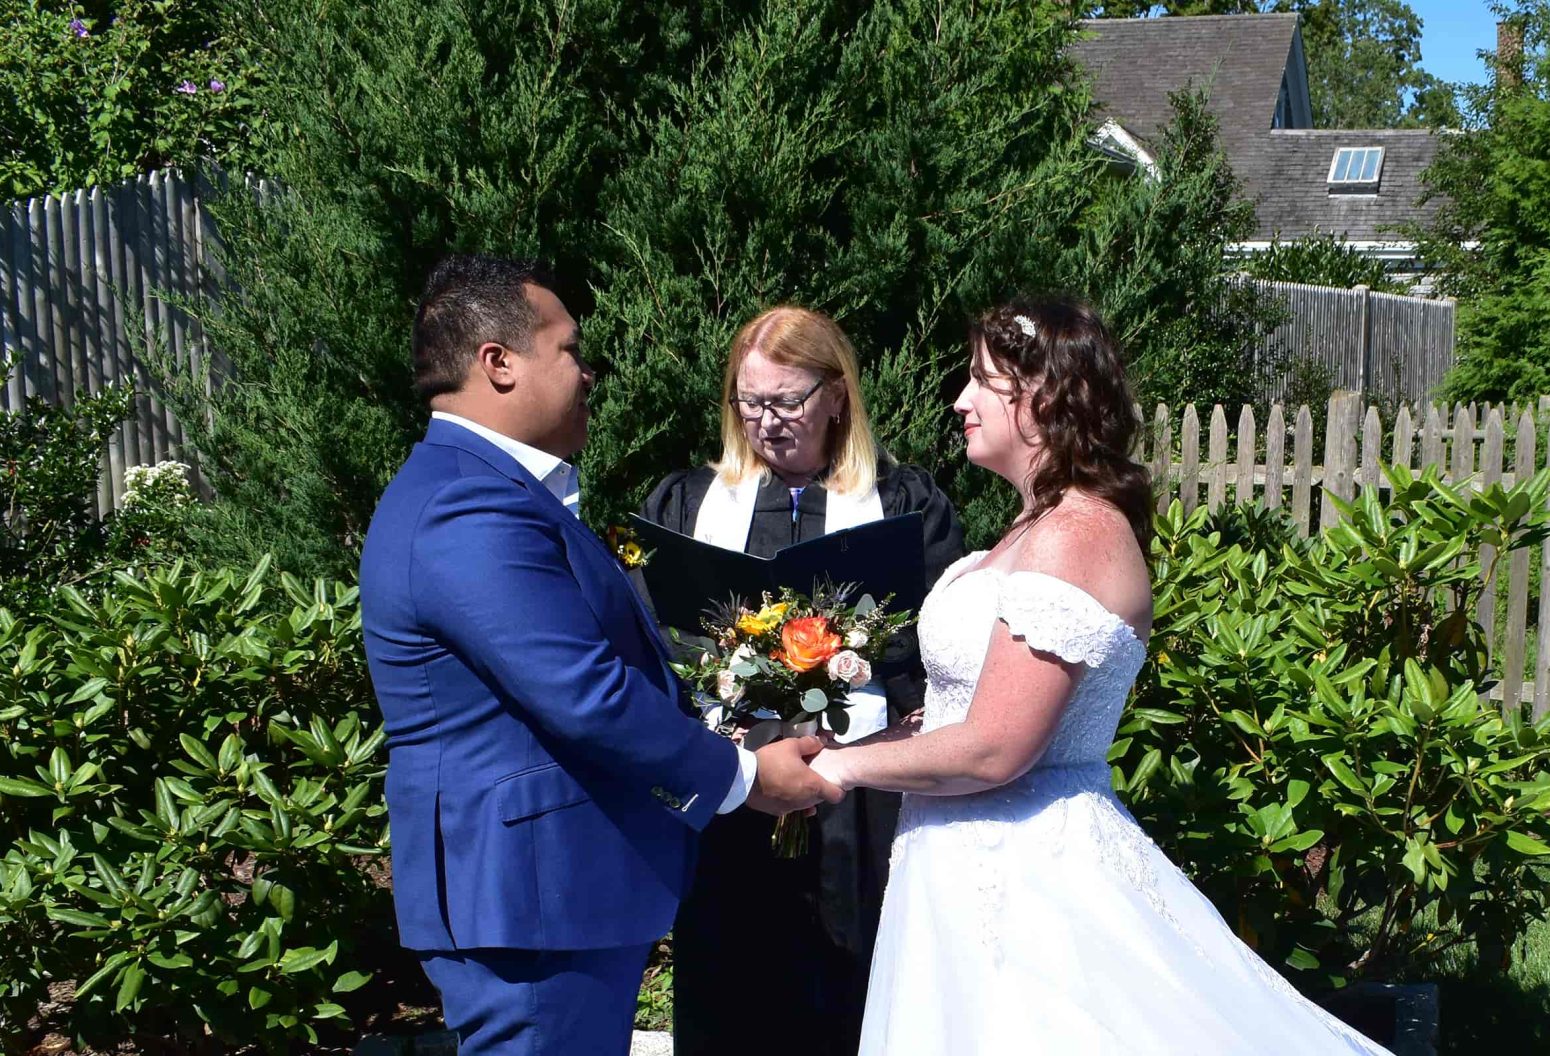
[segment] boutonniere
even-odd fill
[[[632,529],[622,525],[613,525],[606,530],[606,542],[623,567],[628,570],[644,567],[650,560],[654,551],[650,552],[644,551]]]

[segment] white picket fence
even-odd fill
[[[1316,438],[1310,408],[1273,405],[1261,425],[1252,407],[1240,407],[1230,430],[1228,412],[1219,404],[1210,410],[1202,449],[1202,422],[1193,404],[1177,416],[1164,404],[1156,407],[1139,456],[1152,471],[1160,511],[1177,498],[1189,512],[1203,503],[1213,511],[1226,503],[1262,502],[1270,508],[1285,508],[1302,535],[1336,523],[1340,514],[1328,494],[1350,500],[1362,486],[1388,487],[1380,464],[1404,465],[1418,474],[1426,467],[1438,467],[1444,480],[1469,488],[1526,479],[1550,463],[1550,444],[1538,451],[1538,429],[1550,416],[1550,397],[1533,406],[1403,405],[1398,409],[1388,441],[1377,409],[1353,393],[1338,393],[1330,400],[1325,436]],[[1506,608],[1498,612],[1498,567],[1482,596],[1478,615],[1490,638],[1503,681],[1495,693],[1508,707],[1532,699],[1536,715],[1550,709],[1550,589],[1550,545],[1548,541],[1534,554],[1520,549],[1506,563]],[[1537,559],[1540,569],[1538,596],[1531,599],[1531,562]],[[1525,664],[1531,637],[1536,647],[1531,666]],[[1482,553],[1482,566],[1490,569],[1493,550]]]

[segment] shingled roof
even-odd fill
[[[1300,18],[1295,14],[1247,15],[1083,20],[1081,37],[1072,47],[1072,55],[1091,77],[1101,115],[1115,120],[1134,136],[1154,149],[1161,131],[1173,118],[1169,94],[1186,88],[1209,92],[1209,108],[1217,117],[1230,155],[1241,141],[1270,130]]]
[[[1317,130],[1299,129],[1268,131],[1233,157],[1234,169],[1255,204],[1259,239],[1300,237],[1318,232],[1342,234],[1351,241],[1394,241],[1406,238],[1397,228],[1406,223],[1430,221],[1439,203],[1420,204],[1423,171],[1432,163],[1443,140],[1426,130]],[[1383,147],[1385,153],[1377,193],[1329,194],[1327,179],[1335,152],[1341,148]]]
[[[1184,88],[1204,90],[1219,125],[1222,144],[1258,215],[1257,240],[1298,238],[1328,231],[1356,242],[1402,241],[1399,225],[1430,220],[1437,203],[1420,204],[1422,171],[1434,160],[1441,140],[1427,131],[1363,131],[1313,130],[1306,106],[1306,76],[1297,14],[1272,14],[1083,20],[1081,38],[1072,45],[1072,56],[1089,74],[1100,117],[1116,122],[1147,151],[1156,151],[1162,131],[1173,117],[1168,95]],[[1384,147],[1381,179],[1374,193],[1331,193],[1327,177],[1337,148]],[[1304,101],[1285,106],[1276,118],[1283,91]]]

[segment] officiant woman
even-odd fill
[[[776,859],[770,848],[774,819],[745,809],[713,818],[702,840],[697,876],[674,927],[675,1056],[854,1054],[858,1045],[867,980],[899,805],[898,795],[859,789],[838,806],[818,808],[810,852],[794,860]],[[821,314],[795,307],[777,307],[748,322],[734,338],[724,376],[719,463],[673,474],[659,484],[642,508],[642,517],[705,542],[768,558],[782,548],[834,531],[917,511],[923,514],[926,587],[962,554],[962,535],[952,505],[923,469],[897,463],[876,446],[862,401],[856,353],[838,324]],[[853,712],[849,738],[907,716],[921,707],[924,682],[912,633],[901,672],[887,678]]]

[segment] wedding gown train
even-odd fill
[[[946,571],[920,613],[921,652],[928,676],[923,731],[964,720],[997,618],[1030,647],[1087,666],[1051,744],[1034,769],[1007,786],[970,796],[905,796],[869,986],[860,1056],[1007,1056],[1011,1054],[1328,1056],[1333,1053],[1387,1052],[1309,1002],[1236,938],[1213,906],[1152,843],[1113,794],[1105,756],[1146,649],[1127,624],[1077,587],[1045,574],[973,567],[982,556],[974,553]]]

